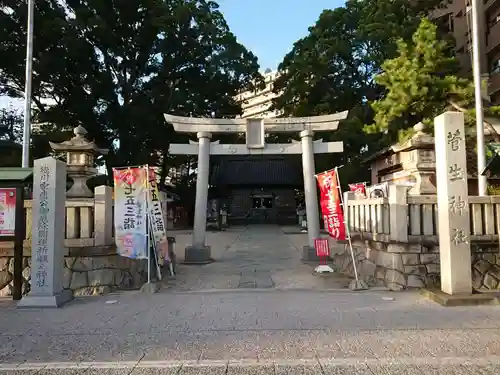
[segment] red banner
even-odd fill
[[[336,171],[332,170],[320,174],[316,176],[320,190],[320,200],[321,208],[326,230],[327,230],[330,236],[338,240],[346,240],[346,233],[343,212],[342,212],[338,186],[337,181]]]
[[[349,184],[350,191],[355,193],[355,195],[366,197],[366,187],[365,183],[357,183],[353,184]]]

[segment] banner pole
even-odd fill
[[[338,169],[336,166],[335,171],[337,182],[337,187],[339,191],[340,199],[342,205],[343,211],[343,219],[347,237],[348,242],[353,263],[353,267],[355,275],[356,282],[359,282],[359,280],[357,268],[352,245],[351,236],[348,224],[346,221],[346,210],[345,208],[343,195],[340,183],[339,172],[338,174]]]
[[[148,265],[147,282],[149,285],[151,282],[151,231],[150,229],[151,225],[149,211],[149,197],[150,193],[149,184],[149,170],[148,165],[145,166],[146,176],[146,216],[147,224],[146,228],[147,240],[147,261]]]
[[[152,247],[154,259],[154,263],[156,267],[156,271],[158,280],[161,281],[162,279],[162,275],[160,265],[158,260],[159,258],[157,244],[155,236],[155,230],[153,224],[153,215],[151,211],[153,208],[152,204],[153,202],[151,191],[153,188],[149,179],[150,177],[150,169],[148,164],[147,174],[149,198],[149,202],[151,203],[151,207],[148,207],[148,211],[147,215],[151,218],[150,223],[150,227],[149,227],[151,234]]]
[[[111,169],[118,170],[122,170],[126,169],[130,170],[132,168],[144,168],[144,165],[133,165],[131,166],[115,167],[114,167]]]

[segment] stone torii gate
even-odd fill
[[[176,132],[197,133],[198,142],[191,141],[187,144],[170,144],[169,152],[174,155],[198,155],[198,173],[197,177],[194,226],[192,245],[185,248],[185,263],[202,264],[210,262],[210,247],[205,243],[206,233],[207,202],[208,198],[210,155],[259,155],[282,154],[302,154],[302,158],[308,235],[308,245],[303,247],[303,260],[311,260],[315,259],[314,239],[319,237],[319,222],[318,201],[315,174],[314,154],[325,153],[343,152],[343,142],[322,142],[322,140],[313,141],[314,131],[335,131],[338,127],[339,121],[347,118],[348,110],[340,113],[329,115],[297,118],[235,119],[218,119],[183,117],[165,114],[166,121],[172,124]],[[280,132],[299,133],[302,141],[293,141],[289,144],[265,144],[265,133]],[[246,133],[246,144],[219,144],[219,141],[210,142],[212,133]]]

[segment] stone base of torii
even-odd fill
[[[182,117],[165,114],[166,121],[172,124],[177,132],[197,133],[198,142],[191,141],[187,144],[171,144],[169,150],[172,155],[198,155],[198,163],[194,225],[192,244],[185,249],[185,263],[192,264],[204,264],[212,261],[210,247],[205,243],[209,179],[210,155],[239,155],[302,154],[302,159],[307,220],[308,243],[303,250],[303,261],[310,261],[317,260],[314,244],[314,239],[320,237],[320,232],[317,190],[316,186],[314,154],[325,153],[343,152],[343,142],[322,142],[322,140],[313,141],[314,131],[335,131],[338,127],[339,121],[347,118],[348,110],[340,113],[329,115],[298,118],[250,119],[217,119]],[[265,144],[265,133],[280,132],[299,133],[300,141],[295,141],[289,144]],[[246,133],[246,144],[236,144],[222,145],[217,141],[211,142],[212,133]]]

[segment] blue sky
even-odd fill
[[[345,0],[311,0],[307,1],[279,0],[215,0],[219,5],[231,30],[242,44],[258,57],[261,70],[268,68],[275,70],[284,57],[291,49],[295,41],[308,34],[308,27],[314,24],[324,9],[332,9],[343,5]]]

